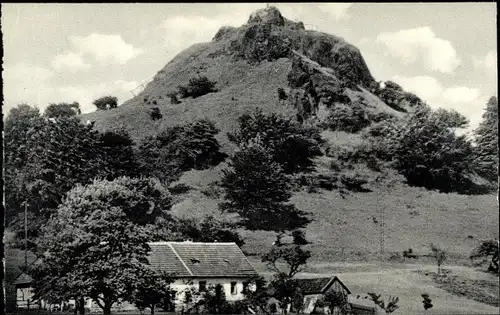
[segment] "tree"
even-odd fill
[[[74,102],[72,103],[53,103],[48,106],[45,110],[44,115],[49,118],[64,117],[79,115],[81,114],[80,104],[78,102]]]
[[[490,271],[499,274],[499,240],[486,240],[481,242],[481,244],[474,248],[470,256],[470,260],[474,260],[479,258],[483,258],[483,262],[491,256],[489,264],[488,271]]]
[[[313,158],[322,155],[321,146],[324,142],[317,128],[307,127],[273,113],[269,115],[264,114],[261,109],[257,109],[251,115],[245,114],[238,118],[239,126],[238,130],[233,133],[228,134],[229,140],[238,145],[245,145],[259,137],[263,146],[268,150],[271,155],[273,160],[281,165],[285,173],[289,174],[304,171],[310,170],[313,165]]]
[[[334,130],[338,130],[353,133],[357,132],[371,124],[367,113],[363,107],[359,102],[355,102],[349,106],[343,105],[337,105],[330,109],[326,122],[329,129]]]
[[[239,215],[241,225],[250,230],[265,230],[280,233],[302,227],[310,222],[305,212],[296,209],[294,205],[289,203],[291,195],[291,188],[289,180],[282,170],[281,166],[273,160],[271,154],[267,153],[260,141],[244,146],[236,152],[229,163],[230,168],[223,170],[223,176],[220,184],[225,193],[225,201],[219,205],[222,212],[235,213]]]
[[[165,299],[170,299],[172,294],[170,286],[172,279],[168,274],[161,272],[157,272],[146,268],[142,270],[143,274],[138,277],[138,281],[134,285],[131,300],[137,308],[141,309],[149,308],[152,315],[154,315],[156,306],[165,302]]]
[[[141,167],[143,171],[162,180],[170,181],[183,172],[192,169],[205,169],[220,162],[225,158],[225,154],[220,152],[220,145],[215,136],[219,131],[213,122],[207,119],[200,119],[193,122],[182,125],[178,125],[168,128],[154,137],[149,137],[144,140],[139,148],[139,152]]]
[[[421,295],[423,299],[423,301],[422,301],[425,312],[427,312],[427,310],[433,307],[432,301],[429,296],[429,294],[425,293]]]
[[[19,188],[22,199],[17,201],[18,205],[26,200],[28,201],[27,210],[34,213],[37,217],[36,224],[41,227],[61,202],[65,193],[78,183],[83,184],[88,183],[98,175],[102,167],[98,133],[89,126],[83,125],[76,117],[59,117],[34,120],[32,127],[28,129],[25,135],[25,142],[26,150],[24,156],[23,167],[16,167],[21,184]],[[15,230],[18,237],[24,238],[24,232],[22,222],[24,218],[18,217],[21,221],[12,226],[21,228]],[[35,229],[27,237],[32,238],[37,237],[39,229]]]
[[[270,296],[266,281],[261,275],[255,276],[248,280],[245,284],[242,292],[245,297],[245,303],[251,308],[259,312],[267,315],[275,313],[268,304]]]
[[[308,244],[301,230],[297,230],[292,233],[293,239],[293,243],[282,243],[282,235],[278,234],[277,239],[270,251],[262,256],[262,262],[266,263],[269,269],[275,272],[270,285],[273,291],[273,297],[277,299],[281,308],[286,309],[289,304],[293,304],[296,309],[300,306],[297,301],[301,295],[300,290],[296,282],[293,278],[306,265],[307,261],[311,256],[311,252],[304,249],[304,245]],[[279,266],[285,264],[284,268]]]
[[[385,303],[380,294],[372,293],[367,293],[370,297],[371,300],[378,306],[384,310],[386,314],[389,314],[393,312],[400,307],[396,304],[400,301],[398,297],[393,297],[389,296],[387,306]]]
[[[442,273],[441,272],[441,267],[444,262],[447,258],[447,254],[445,250],[441,248],[436,245],[432,244],[430,244],[431,251],[432,251],[431,255],[436,261],[438,269],[438,274]]]
[[[125,130],[120,129],[115,131],[109,131],[99,134],[99,138],[97,148],[99,150],[97,158],[99,158],[99,176],[111,180],[122,176],[133,177],[138,177],[141,173],[140,167],[136,152],[134,148],[135,144],[128,134]]]
[[[498,144],[498,101],[496,97],[491,97],[488,102],[482,117],[483,119],[479,126],[475,131],[477,145],[474,149],[475,165],[479,174],[490,180],[496,180],[498,177],[498,162],[499,164],[498,155],[499,151]]]
[[[212,121],[205,119],[201,119],[194,122],[170,127],[155,136],[144,139],[139,148],[139,153],[141,169],[150,176],[154,176],[161,180],[168,181],[172,181],[183,172],[192,169],[205,169],[220,162],[225,158],[225,154],[220,152],[220,145],[215,136],[219,131]]]
[[[235,230],[235,224],[218,220],[212,216],[207,216],[202,220],[198,221],[195,219],[178,219],[178,231],[183,239],[187,238],[193,241],[198,242],[235,242],[240,247],[244,244],[244,240]]]
[[[104,314],[110,314],[112,305],[122,299],[129,300],[133,298],[134,289],[148,271],[146,258],[149,251],[148,241],[157,237],[157,228],[170,220],[171,197],[168,191],[158,180],[145,178],[137,179],[122,177],[113,181],[95,180],[87,186],[77,185],[71,190],[43,230],[43,237],[39,238],[38,251],[39,263],[33,272],[35,293],[39,298],[48,294],[64,300],[71,298],[77,299],[86,296],[92,298],[103,310]]]
[[[323,305],[328,307],[329,309],[330,314],[334,314],[334,310],[337,309],[342,313],[340,314],[344,314],[346,313],[347,305],[348,305],[347,296],[343,294],[340,292],[332,290],[330,290],[325,293],[320,302],[320,304],[324,304]]]
[[[93,101],[93,103],[97,108],[99,110],[106,110],[116,108],[118,105],[118,101],[117,97],[111,96],[104,96],[102,97],[97,99]]]
[[[455,129],[464,127],[466,119],[457,113],[443,110],[433,111],[427,106],[421,106],[406,121],[396,122],[392,125],[393,129],[388,132],[380,148],[384,151],[383,157],[393,159],[395,168],[405,176],[410,185],[436,189],[443,192],[449,192],[453,191],[469,193],[474,184],[469,178],[471,171],[472,146],[470,142],[464,135],[456,136]]]
[[[185,98],[191,96],[194,98],[213,92],[217,92],[217,89],[215,89],[216,82],[210,80],[205,76],[195,77],[190,79],[187,86],[180,86],[178,87],[181,98]]]
[[[23,211],[23,202],[27,200],[27,195],[26,188],[24,184],[25,170],[28,159],[28,154],[31,148],[31,142],[28,134],[42,119],[38,108],[25,104],[20,104],[10,110],[6,117],[4,127],[4,178],[5,200],[5,215],[6,225],[10,225],[15,216]]]

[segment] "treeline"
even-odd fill
[[[215,137],[218,131],[213,122],[204,119],[168,128],[156,136],[143,139],[136,145],[125,130],[118,130],[100,132],[96,131],[91,124],[84,124],[73,114],[68,114],[72,104],[51,104],[42,115],[38,108],[23,104],[12,109],[6,118],[5,125],[5,198],[7,225],[21,233],[24,228],[23,208],[27,207],[30,219],[29,233],[30,239],[38,236],[39,229],[61,203],[68,191],[77,185],[86,185],[97,179],[113,180],[125,176],[130,178],[153,177],[167,184],[175,180],[185,171],[192,169],[202,169],[218,163],[224,159],[225,155],[219,151],[220,146]]]
[[[276,274],[270,284],[278,290],[275,296],[285,306],[296,292],[285,288],[291,285],[292,278],[307,262],[310,252],[304,248],[308,243],[302,230],[310,221],[308,214],[296,208],[290,201],[292,194],[291,175],[312,170],[314,158],[322,154],[320,131],[276,115],[266,115],[259,111],[239,118],[240,127],[229,137],[239,148],[231,157],[220,184],[224,192],[224,200],[220,205],[221,212],[238,213],[238,222],[232,223],[209,217],[198,220],[179,219],[170,213],[174,195],[183,191],[170,185],[184,172],[193,169],[206,169],[226,159],[215,136],[219,131],[213,122],[203,119],[168,128],[155,136],[142,139],[136,145],[124,130],[97,132],[91,124],[84,124],[67,110],[75,108],[72,104],[53,104],[42,115],[38,108],[23,104],[11,110],[7,116],[5,132],[6,164],[6,210],[9,226],[16,234],[17,247],[24,248],[24,206],[28,212],[28,246],[39,259],[27,271],[34,279],[35,296],[53,303],[75,298],[80,313],[84,313],[83,298],[92,298],[107,315],[114,304],[122,300],[133,302],[139,307],[154,307],[165,299],[165,285],[171,280],[168,276],[147,268],[148,242],[192,239],[196,241],[231,241],[241,245],[245,242],[236,231],[237,227],[252,230],[275,231],[277,240],[269,253],[262,258]],[[259,302],[267,295],[263,292],[249,294],[249,301]],[[282,240],[287,236],[292,237],[291,243]]]

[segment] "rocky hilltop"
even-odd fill
[[[300,120],[325,118],[330,107],[343,100],[358,101],[366,112],[384,112],[390,115],[401,115],[400,111],[393,109],[372,93],[380,87],[373,78],[359,50],[340,37],[316,31],[306,30],[303,23],[288,20],[273,6],[253,12],[246,23],[239,27],[223,26],[208,43],[196,43],[173,58],[154,78],[139,95],[127,101],[115,110],[88,114],[83,118],[95,121],[98,129],[125,128],[136,138],[155,133],[160,128],[194,118],[206,117],[215,121],[222,130],[221,137],[233,128],[238,116],[254,107],[295,116]],[[205,76],[216,83],[216,92],[193,98],[182,99],[180,103],[172,104],[169,95],[176,92],[179,85],[186,85],[190,78]],[[158,107],[164,117],[161,121],[149,122],[148,112],[151,107]],[[277,92],[280,88],[286,93],[281,98]]]

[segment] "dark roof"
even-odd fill
[[[209,243],[187,242],[159,242],[155,243],[149,243],[151,250],[148,260],[154,269],[164,271],[178,277],[249,277],[257,274],[251,264],[238,246],[234,243]]]
[[[32,278],[27,274],[23,272],[24,273],[19,274],[19,276],[14,280],[12,284],[14,285],[27,284],[31,284],[32,280]]]
[[[305,279],[307,278],[300,279],[296,279],[297,284],[302,291],[302,294],[306,295],[313,294],[324,294],[331,286],[337,280],[343,288],[350,294],[350,290],[342,283],[338,277],[334,276],[329,278],[325,277],[326,278],[313,278]]]

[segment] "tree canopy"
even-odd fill
[[[319,133],[319,129],[312,127],[307,127],[297,122],[282,117],[276,114],[267,115],[258,109],[251,114],[244,114],[238,118],[239,128],[233,133],[228,134],[229,140],[238,145],[244,145],[257,138],[261,140],[262,145],[268,150],[272,157],[273,161],[280,164],[285,173],[290,174],[310,170],[313,165],[313,159],[318,156],[322,155],[321,149],[321,145],[324,141]]]
[[[479,126],[475,131],[476,139],[476,146],[474,150],[476,168],[479,173],[486,178],[492,180],[496,180],[498,177],[498,157],[499,153],[498,140],[498,101],[496,97],[491,97],[487,103],[483,115],[483,119]]]
[[[116,108],[118,105],[118,101],[117,97],[111,96],[104,96],[102,97],[97,99],[93,101],[93,103],[97,108],[99,110],[104,110]]]
[[[135,179],[120,177],[113,181],[95,180],[89,185],[77,185],[69,191],[65,199],[43,229],[43,237],[39,238],[38,250],[39,262],[33,270],[35,292],[39,296],[52,295],[62,300],[84,296],[92,298],[103,310],[105,314],[109,314],[112,305],[122,299],[131,300],[134,290],[147,271],[147,255],[149,250],[148,241],[155,238],[156,226],[163,224],[170,219],[171,196],[168,191],[158,180],[145,178]]]
[[[81,114],[80,104],[78,102],[77,102],[70,103],[55,103],[49,104],[44,113],[45,116],[51,118],[59,117],[63,117],[79,115]]]
[[[260,141],[244,146],[236,152],[229,163],[230,168],[223,171],[223,177],[221,181],[221,186],[225,192],[225,201],[220,204],[221,211],[239,214],[241,220],[240,224],[250,230],[264,230],[282,232],[293,230],[304,226],[310,221],[305,213],[297,209],[294,205],[289,203],[291,195],[291,188],[288,177],[283,173],[281,165],[273,160],[272,155],[268,153]]]

